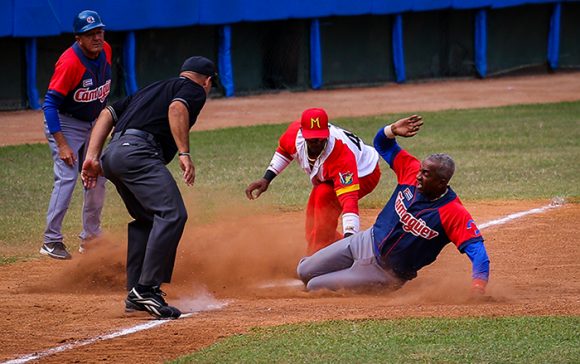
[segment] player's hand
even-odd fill
[[[102,169],[98,160],[88,159],[84,161],[82,168],[81,176],[83,184],[86,189],[91,189],[95,187],[97,182],[97,178],[102,174]]]
[[[64,161],[67,165],[72,166],[73,166],[76,161],[76,157],[73,151],[68,144],[63,144],[65,145],[58,146],[59,156],[60,159]]]
[[[472,282],[471,289],[471,293],[472,297],[480,297],[484,295],[485,293],[486,288],[487,284],[487,281],[480,279],[473,279]]]
[[[76,161],[76,157],[73,151],[70,147],[68,143],[66,138],[62,132],[63,131],[59,131],[52,134],[57,146],[59,157],[62,160],[69,166],[73,166]]]
[[[251,200],[257,199],[260,195],[268,189],[270,182],[264,178],[259,179],[253,182],[246,188],[245,192],[248,199]]]
[[[179,156],[179,160],[180,166],[183,172],[183,179],[185,183],[189,186],[193,186],[195,179],[195,168],[192,161],[190,156],[188,155],[181,155],[183,156]]]
[[[417,115],[411,115],[411,116],[401,119],[397,121],[391,125],[391,131],[397,136],[407,137],[411,137],[417,134],[420,130],[423,124],[423,120],[421,116]]]

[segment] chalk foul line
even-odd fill
[[[153,320],[146,323],[127,328],[105,335],[99,336],[62,345],[37,353],[25,355],[15,359],[3,362],[0,364],[18,364],[25,363],[68,350],[88,345],[95,343],[133,334],[141,331],[148,330],[167,323],[174,320]],[[550,204],[542,207],[536,208],[521,212],[511,214],[499,219],[493,220],[480,224],[478,228],[483,229],[494,226],[501,225],[522,217],[529,215],[541,213],[554,208],[561,207],[564,203],[563,199],[555,198]],[[179,318],[186,318],[192,316],[197,313],[185,313]]]
[[[529,215],[541,213],[548,210],[560,207],[565,203],[559,199],[554,199],[550,204],[539,208],[535,208],[530,210],[525,211],[511,214],[499,219],[489,221],[482,224],[478,225],[479,229],[484,229],[493,226],[502,225],[513,220]]]
[[[16,359],[4,362],[3,364],[17,364],[24,363],[71,349],[89,345],[97,342],[104,341],[132,334],[159,326],[171,321],[169,320],[153,320],[146,323],[127,328],[105,335],[69,343],[65,344],[37,353],[25,355]],[[180,318],[184,318],[192,316],[192,313],[182,314]]]

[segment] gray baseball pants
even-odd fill
[[[372,228],[363,231],[338,241],[308,257],[304,257],[298,264],[297,271],[299,278],[305,283],[308,290],[327,289],[331,290],[346,289],[352,290],[376,287],[382,287],[399,288],[403,282],[391,271],[383,269],[377,262],[373,249],[373,243]]]
[[[84,159],[85,149],[94,123],[76,119],[59,113],[61,124],[61,130],[69,145],[76,157],[76,161],[71,167],[60,159],[57,145],[45,122],[45,133],[53,159],[54,183],[46,217],[46,228],[44,234],[44,243],[63,242],[62,227],[63,221],[70,204],[81,166]],[[84,189],[83,196],[82,221],[83,229],[79,237],[85,241],[101,234],[101,214],[105,198],[105,184],[107,180],[103,177],[99,177],[95,188],[88,190]]]
[[[178,244],[181,238],[187,218],[187,212],[182,197],[175,180],[163,162],[161,150],[154,141],[149,141],[139,136],[126,134],[120,137],[115,135],[103,154],[101,160],[105,176],[113,183],[124,202],[129,213],[135,219],[128,226],[127,275],[127,289],[130,290],[138,284],[149,286],[159,286],[163,283],[170,283]]]

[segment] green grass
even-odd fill
[[[425,127],[419,136],[408,139],[399,138],[399,143],[420,158],[436,152],[448,153],[456,160],[457,172],[451,184],[464,200],[505,199],[537,199],[557,196],[573,198],[580,196],[580,173],[576,161],[580,156],[580,103],[566,103],[424,113]],[[198,165],[198,174],[200,179],[232,191],[243,191],[249,181],[262,176],[277,144],[277,137],[285,130],[286,124],[282,125],[235,128],[192,134],[192,145]],[[286,207],[301,208],[308,197],[309,182],[294,162],[272,185],[268,192],[268,199]],[[353,130],[370,145],[378,128],[405,115],[399,114],[378,117],[334,120],[337,125]],[[395,180],[384,162],[382,184],[385,189],[379,189],[362,201],[363,207],[381,207]]]
[[[442,318],[352,321],[334,321],[312,324],[287,325],[270,328],[255,328],[245,335],[236,335],[222,340],[209,347],[174,361],[173,363],[467,363],[577,363],[580,357],[580,317],[507,317],[503,318],[469,318],[447,319]]]
[[[560,196],[576,202],[580,195],[580,175],[578,165],[580,157],[580,102],[564,103],[422,113],[426,123],[420,135],[410,139],[398,139],[401,145],[420,158],[436,152],[447,152],[456,160],[457,170],[451,184],[464,200],[515,199],[543,199]],[[282,124],[195,132],[191,133],[191,147],[196,168],[196,185],[192,190],[179,183],[185,194],[198,200],[209,213],[233,201],[260,208],[273,205],[280,209],[299,210],[304,209],[310,189],[309,180],[295,163],[273,182],[269,190],[258,200],[251,203],[245,201],[244,190],[250,182],[262,176],[277,145],[278,138],[288,125]],[[42,144],[0,147],[0,255],[5,259],[14,256],[35,256],[42,239],[49,196],[52,186],[52,164],[48,147]],[[377,130],[386,124],[406,115],[398,114],[365,118],[345,118],[334,120],[336,124],[352,130],[370,144]],[[103,227],[108,231],[124,230],[129,217],[113,186],[109,184],[107,200],[103,215]],[[80,231],[81,189],[80,182],[62,228],[66,242],[74,246]],[[382,163],[383,176],[378,188],[361,202],[362,208],[381,208],[396,182],[386,164]],[[179,179],[177,165],[174,161],[169,167]]]

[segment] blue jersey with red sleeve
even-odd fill
[[[55,71],[51,79],[46,98],[50,101],[44,108],[47,121],[52,132],[60,130],[60,125],[55,125],[54,115],[46,115],[58,109],[60,113],[68,115],[80,120],[89,121],[94,121],[105,106],[110,92],[111,82],[111,46],[105,41],[103,49],[96,59],[90,59],[84,55],[79,45],[75,43],[61,55],[55,66]]]
[[[396,174],[398,183],[390,199],[377,218],[373,226],[374,250],[379,262],[386,268],[390,268],[400,277],[407,280],[415,278],[419,269],[434,262],[444,246],[451,242],[463,253],[470,244],[483,244],[483,239],[473,219],[453,190],[449,187],[444,195],[432,202],[416,189],[416,177],[421,165],[419,160],[401,148],[394,139],[387,138],[381,128],[374,139],[376,149]],[[486,281],[488,274],[488,266],[483,268],[484,272],[476,272],[476,267],[481,270],[480,262],[474,262],[474,279],[477,274]]]

